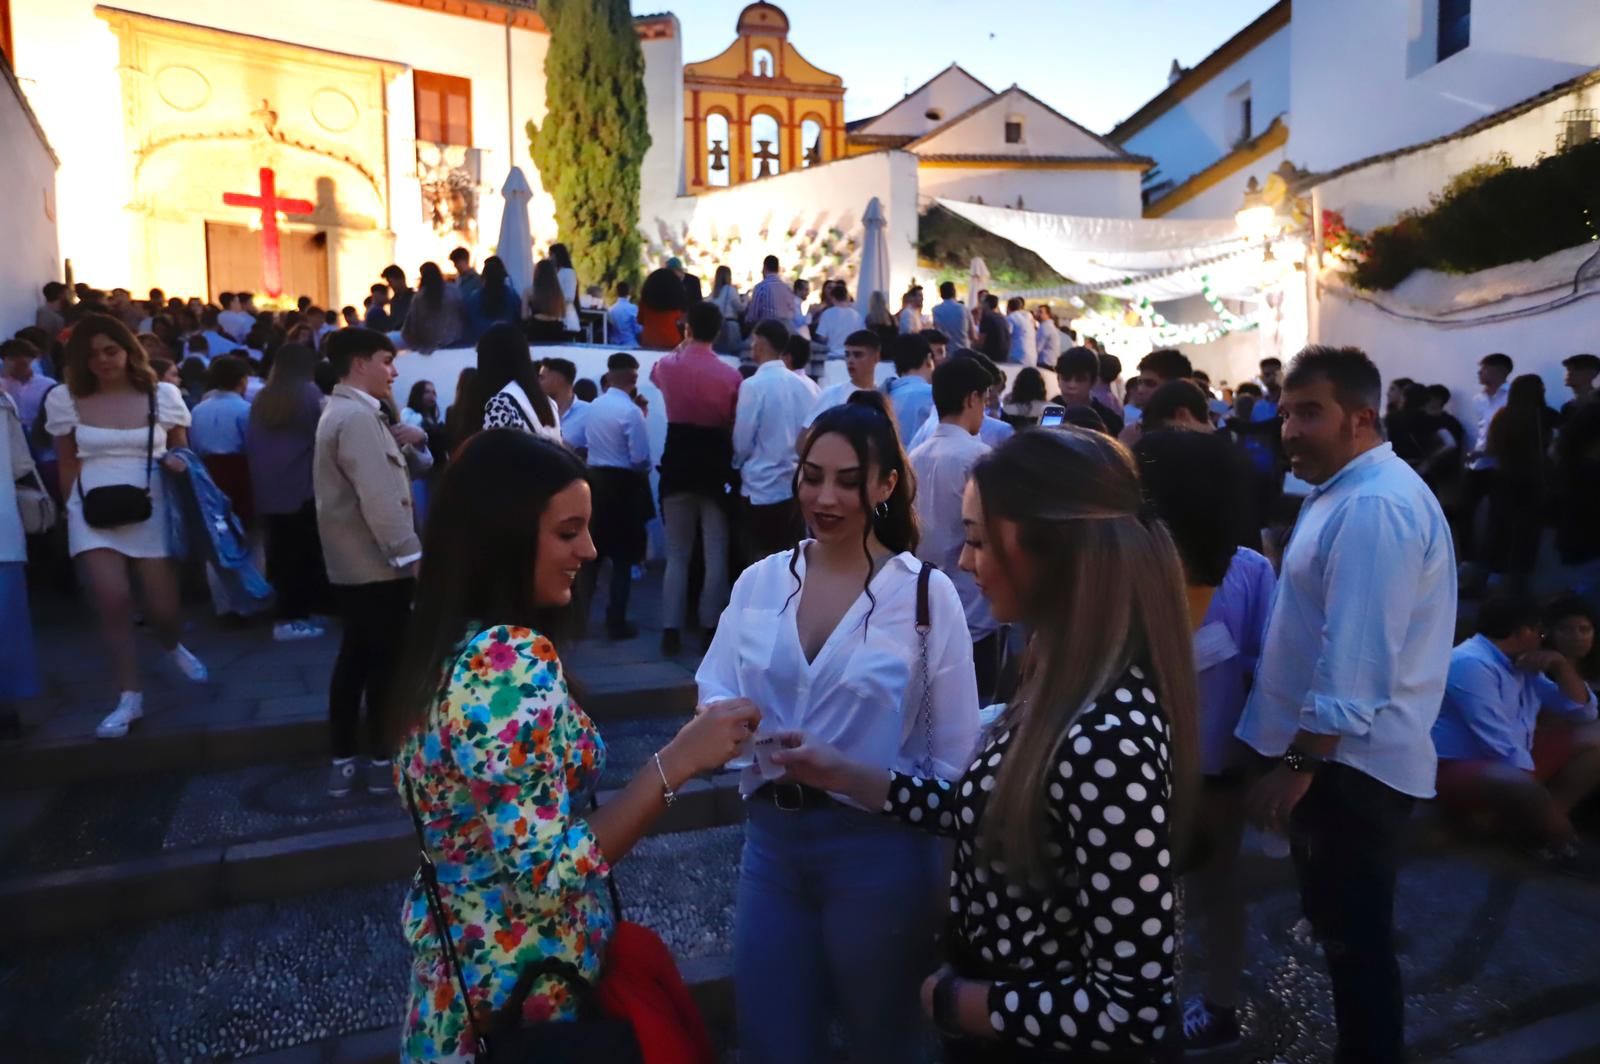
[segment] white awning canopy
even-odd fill
[[[1100,292],[1123,299],[1149,298],[1153,303],[1200,294],[1204,278],[1215,295],[1231,298],[1247,296],[1260,288],[1262,245],[1243,234],[1234,220],[1120,219],[1053,214],[941,199],[938,205],[990,232],[1038,254],[1053,270],[1074,282],[1064,287],[1016,294],[1066,296]]]

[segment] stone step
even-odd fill
[[[327,753],[326,679],[319,686],[302,674],[316,669],[309,666],[284,666],[300,672],[278,680],[259,675],[260,661],[240,667],[247,675],[229,677],[221,690],[156,683],[146,693],[146,715],[122,740],[97,740],[93,730],[110,707],[103,697],[57,695],[34,720],[34,729],[24,742],[0,745],[0,791],[37,788],[134,775],[226,769]],[[603,726],[643,719],[681,723],[694,711],[696,691],[690,667],[671,661],[605,661],[601,647],[573,655],[579,664],[572,677],[586,711]]]
[[[331,799],[323,791],[326,763],[300,761],[183,776],[150,777],[3,796],[0,805],[0,902],[27,914],[27,920],[0,922],[0,940],[47,938],[109,924],[286,897],[332,887],[365,885],[403,877],[416,867],[415,835],[394,794]],[[656,834],[674,834],[739,823],[743,815],[735,774],[725,774],[691,782],[679,792],[681,800],[652,827]],[[615,725],[603,788],[620,788],[659,744],[654,721]]]
[[[257,902],[141,923],[119,921],[115,927],[42,948],[12,943],[0,948],[0,1030],[6,1031],[7,1060],[231,1060],[267,1053],[272,1061],[393,1060],[405,1004],[411,954],[401,936],[399,915],[406,882],[396,881],[336,887],[286,900]],[[724,1030],[731,1012],[729,946],[740,846],[738,826],[645,838],[616,871],[627,918],[653,927],[672,949],[716,1031]]]

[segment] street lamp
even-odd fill
[[[1253,175],[1248,181],[1241,208],[1236,213],[1236,222],[1239,228],[1252,242],[1265,238],[1272,230],[1276,217],[1276,212],[1273,206],[1267,203],[1257,179]]]

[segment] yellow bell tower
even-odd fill
[[[717,57],[684,66],[685,163],[687,188],[695,193],[812,166],[845,156],[843,106],[845,88],[841,78],[813,66],[788,42],[789,20],[782,10],[768,2],[751,3],[739,15],[736,40]]]

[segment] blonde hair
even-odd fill
[[[983,509],[988,543],[1011,574],[1019,571],[993,526],[998,519],[1016,523],[1018,545],[1032,567],[1028,581],[1018,583],[1024,616],[1033,633],[1019,689],[997,726],[1013,731],[983,825],[980,845],[989,860],[1003,860],[1016,881],[1047,885],[1057,877],[1049,859],[1048,780],[1065,737],[1080,715],[1130,666],[1148,669],[1171,729],[1172,813],[1180,823],[1195,776],[1196,679],[1183,571],[1174,543],[1161,521],[1144,511],[1137,470],[1130,452],[1105,434],[1066,427],[1020,433],[979,461],[972,474]]]

